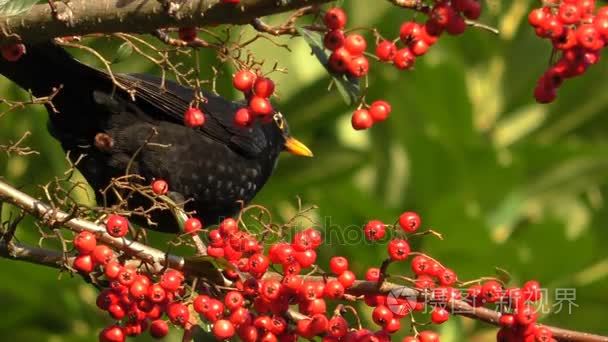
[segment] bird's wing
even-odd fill
[[[206,123],[198,130],[203,134],[215,140],[224,144],[236,152],[250,158],[254,158],[266,149],[267,145],[266,138],[259,124],[248,128],[237,127],[233,121],[234,113],[238,108],[238,104],[204,91],[207,102],[201,104],[201,109],[206,115]],[[183,124],[183,115],[193,99],[193,90],[169,80],[165,80],[165,89],[160,89],[161,79],[154,76],[142,74],[114,74],[115,78],[124,85],[135,90],[136,105],[143,107],[145,113],[155,115],[158,120],[168,121]]]

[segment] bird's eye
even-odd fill
[[[276,113],[273,117],[273,118],[275,122],[279,128],[279,129],[284,130],[284,126],[285,126],[283,117],[281,113]]]

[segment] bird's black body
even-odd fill
[[[57,114],[48,106],[50,131],[73,160],[85,155],[77,167],[97,193],[98,203],[101,199],[99,191],[107,186],[113,177],[125,175],[129,164],[129,173],[142,175],[148,182],[155,178],[167,180],[171,191],[193,201],[186,204],[185,210],[194,210],[207,224],[216,224],[221,217],[234,215],[243,204],[238,201],[249,202],[266,182],[273,170],[279,154],[283,150],[286,135],[274,122],[258,123],[246,129],[233,124],[233,116],[238,104],[205,92],[207,102],[200,105],[206,117],[206,125],[195,129],[183,126],[183,114],[193,100],[194,91],[167,80],[166,90],[160,89],[160,79],[146,75],[115,75],[120,83],[135,90],[135,102],[127,92],[115,87],[108,74],[89,67],[77,61],[61,48],[51,43],[28,46],[28,52],[17,62],[0,61],[0,72],[36,96],[48,96],[54,87],[63,87],[53,101]],[[177,226],[170,213],[165,211],[152,216],[159,224],[157,229],[164,231],[177,231]],[[111,143],[102,147],[94,141],[100,132],[111,138]],[[148,204],[142,198],[134,198],[131,207]],[[151,144],[145,144],[148,138]]]

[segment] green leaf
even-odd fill
[[[311,48],[313,53],[332,77],[336,86],[342,97],[347,105],[352,105],[358,100],[360,92],[359,80],[355,78],[350,78],[344,75],[338,75],[331,72],[328,68],[329,54],[325,51],[320,33],[310,31],[300,27],[296,28],[300,35],[304,38]]]
[[[495,273],[498,279],[500,279],[504,284],[508,284],[512,278],[510,273],[506,270],[502,268],[498,267],[495,267]]]
[[[2,0],[0,3],[0,17],[5,16],[12,16],[20,14],[29,11],[35,4],[39,2],[39,0]]]
[[[133,52],[133,49],[130,43],[124,42],[118,48],[112,61],[113,64],[122,62],[123,61],[130,57]]]

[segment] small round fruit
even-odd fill
[[[324,17],[324,22],[327,27],[332,30],[340,29],[344,28],[347,21],[347,16],[342,8],[335,7],[328,10]]]
[[[245,127],[249,126],[253,122],[254,116],[252,112],[247,108],[244,107],[237,110],[234,117],[234,121],[236,125],[241,127]]]
[[[213,327],[212,332],[217,339],[221,340],[225,340],[231,338],[235,333],[235,329],[232,323],[228,320],[225,320],[221,319],[223,320],[218,320],[214,323]]]
[[[397,49],[396,45],[393,42],[385,40],[379,43],[376,48],[376,56],[382,61],[391,61],[394,59]]]
[[[256,79],[256,74],[249,70],[240,70],[233,76],[233,84],[234,88],[243,92],[248,92],[252,90],[254,83]]]
[[[127,219],[119,215],[114,214],[109,216],[106,225],[106,230],[108,234],[114,237],[123,237],[127,234],[129,226]]]
[[[169,328],[167,323],[163,320],[156,320],[150,323],[150,333],[152,337],[159,339],[164,337],[168,334]]]
[[[271,79],[264,77],[258,77],[255,81],[254,83],[253,90],[256,95],[261,97],[268,98],[273,94],[275,89],[275,85],[273,81]]]
[[[391,112],[392,108],[388,102],[381,100],[377,100],[379,101],[374,101],[371,105],[369,109],[370,115],[371,115],[374,122],[380,122],[386,120]]]
[[[199,219],[193,217],[187,219],[184,224],[184,232],[188,234],[195,234],[203,228],[203,225]]]
[[[356,130],[362,130],[370,128],[373,124],[374,122],[372,117],[367,109],[359,109],[354,112],[352,116],[351,121],[352,127]]]
[[[198,108],[194,107],[190,107],[185,111],[184,116],[184,123],[187,127],[191,127],[191,128],[203,126],[205,122],[205,116],[202,111]]]
[[[4,59],[10,62],[14,62],[20,59],[26,52],[26,48],[24,44],[11,44],[9,45],[5,45],[0,48],[0,51]]]
[[[94,234],[90,232],[86,231],[81,231],[74,239],[74,246],[80,254],[87,254],[92,253],[96,246],[96,238]]]
[[[274,111],[270,102],[267,98],[258,96],[253,96],[250,101],[249,105],[251,109],[256,115],[263,116],[269,115]]]
[[[156,179],[151,183],[152,191],[157,195],[164,195],[168,192],[169,186],[168,188],[168,184],[165,180],[161,179]]]
[[[415,232],[420,226],[421,222],[421,220],[418,214],[417,213],[408,211],[401,214],[399,218],[399,224],[402,229],[406,232],[411,233]]]

